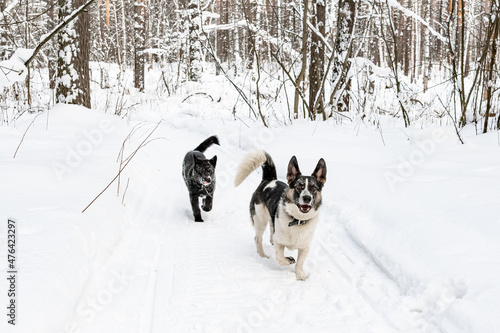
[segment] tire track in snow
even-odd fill
[[[345,279],[355,286],[358,292],[373,309],[387,320],[388,324],[399,331],[410,332],[442,332],[429,317],[422,315],[422,310],[415,306],[416,300],[409,295],[407,291],[401,289],[398,284],[384,266],[379,263],[363,244],[359,243],[348,231],[338,224],[338,233],[343,236],[337,238],[338,245],[337,250],[339,255],[332,261]],[[345,219],[344,206],[352,206],[345,202],[341,205],[329,206],[328,210],[335,211],[336,220]],[[361,210],[354,215],[349,207],[349,218],[354,220],[349,222],[355,224],[357,218],[367,218],[367,213]]]
[[[144,321],[144,312],[148,305],[146,296],[146,292],[152,275],[150,271],[155,259],[155,254],[159,255],[159,250],[165,229],[161,220],[164,213],[164,206],[158,203],[161,199],[156,196],[160,184],[161,173],[134,160],[128,170],[122,174],[123,180],[129,174],[130,184],[125,200],[129,221],[122,221],[129,224],[119,242],[111,249],[107,259],[98,270],[94,271],[80,297],[75,308],[74,323],[79,332],[108,332],[111,324],[114,331],[127,332],[136,332],[141,331]],[[84,317],[78,309],[90,299],[97,299],[98,303],[93,307],[91,316]],[[99,295],[110,295],[109,300],[99,303]],[[121,199],[124,189],[122,184]],[[100,206],[99,201],[94,204]],[[100,207],[101,211],[106,208]]]

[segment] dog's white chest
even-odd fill
[[[318,217],[314,217],[306,222],[305,224],[296,224],[291,226],[288,224],[294,220],[286,214],[281,214],[279,220],[278,218],[275,224],[275,233],[274,238],[276,242],[284,245],[290,249],[295,249],[308,248],[313,238],[315,229],[318,221]]]

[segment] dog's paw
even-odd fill
[[[284,258],[288,260],[290,265],[292,264],[296,264],[294,263],[296,262],[294,258],[290,256],[291,257],[288,257]]]
[[[285,257],[284,260],[278,260],[278,264],[281,266],[291,265],[295,263],[295,259],[292,257]]]
[[[260,257],[265,258],[271,258],[269,256],[264,253],[259,253]]]
[[[195,217],[195,222],[204,222],[204,221],[201,217],[200,215],[199,217]]]
[[[208,212],[212,210],[212,206],[202,206],[202,209],[206,212]]]
[[[307,274],[303,271],[297,271],[296,274],[296,279],[299,281],[304,281],[308,278],[308,274]]]

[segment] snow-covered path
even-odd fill
[[[165,114],[145,113],[128,123],[110,116],[75,108],[52,110],[49,130],[43,121],[34,125],[15,160],[10,157],[24,131],[0,127],[5,144],[0,149],[0,176],[10,191],[3,193],[2,213],[19,219],[22,248],[18,327],[6,326],[6,332],[156,333],[163,332],[392,332],[495,332],[495,312],[500,294],[497,283],[500,270],[497,214],[500,161],[495,135],[468,136],[469,145],[457,146],[453,134],[441,129],[443,138],[433,139],[432,131],[410,130],[411,143],[398,128],[384,130],[385,147],[377,130],[326,123],[298,122],[292,126],[267,129],[251,122],[249,126],[227,118],[197,117],[181,112],[162,123],[154,134],[156,139],[140,150],[123,173],[118,198],[115,184],[83,214],[79,211],[112,179],[118,167],[116,157],[125,137],[137,123],[140,129],[124,145],[127,157]],[[263,147],[273,156],[282,180],[290,157],[296,154],[303,174],[310,173],[321,156],[329,165],[321,217],[305,267],[310,276],[305,282],[295,280],[293,267],[278,267],[266,232],[264,250],[272,257],[266,260],[257,255],[248,210],[249,198],[260,180],[260,171],[251,175],[239,188],[232,187],[235,166],[248,151]],[[205,223],[193,223],[187,192],[180,173],[183,155],[213,133],[219,135],[222,145],[209,148],[206,156],[218,155],[217,180],[213,212],[203,214]],[[93,148],[60,177],[53,162],[68,163],[68,156],[90,142]],[[113,130],[97,136],[103,118],[111,122]],[[19,126],[24,130],[29,123],[28,118]],[[6,239],[0,232],[0,245]]]
[[[222,146],[208,149],[207,156],[218,155],[222,177],[218,184],[213,212],[204,213],[205,223],[193,223],[188,200],[187,191],[180,175],[180,163],[186,151],[205,137],[167,126],[160,126],[156,135],[176,139],[157,143],[147,148],[147,163],[133,166],[143,178],[140,183],[146,185],[137,196],[138,200],[127,194],[128,201],[139,202],[138,206],[133,208],[132,224],[102,273],[94,276],[81,300],[99,296],[99,290],[105,290],[116,273],[127,267],[126,275],[130,282],[123,291],[88,322],[80,321],[83,332],[108,332],[110,323],[121,332],[302,332],[306,330],[317,332],[329,332],[336,330],[347,332],[413,332],[432,331],[432,326],[411,312],[396,285],[349,236],[338,220],[340,207],[330,204],[327,198],[312,249],[305,266],[311,277],[305,282],[296,281],[292,267],[279,267],[275,261],[273,247],[267,242],[264,249],[272,258],[264,259],[257,255],[247,209],[250,195],[260,180],[260,173],[253,174],[240,189],[234,189],[225,172],[235,157],[245,154],[222,137]],[[310,167],[315,161],[301,161]],[[155,169],[152,165],[165,167]]]

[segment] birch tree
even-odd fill
[[[332,89],[329,103],[332,107],[332,111],[348,111],[348,98],[347,93],[342,89],[346,87],[346,77],[349,67],[348,57],[350,53],[356,13],[357,0],[340,0],[338,10],[337,33],[335,40],[334,48],[331,83]]]

